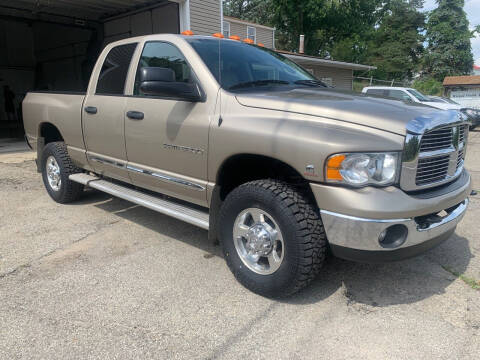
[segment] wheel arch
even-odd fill
[[[223,161],[215,177],[215,186],[212,192],[210,203],[210,229],[209,234],[210,240],[215,241],[217,234],[218,225],[217,222],[219,211],[225,199],[230,192],[237,187],[245,183],[256,180],[265,179],[271,179],[280,180],[292,184],[301,189],[310,199],[314,198],[307,180],[291,165],[283,161],[267,156],[250,153],[242,153],[230,156]]]
[[[44,143],[45,145],[52,142],[60,141],[64,141],[64,139],[60,131],[55,125],[50,122],[43,122],[39,124],[38,129],[38,135],[39,137],[44,139]]]

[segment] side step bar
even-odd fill
[[[175,218],[207,230],[209,229],[209,215],[207,211],[203,211],[186,206],[175,202],[162,199],[156,197],[127,187],[98,178],[98,177],[82,173],[69,175],[70,180],[101,191],[131,202],[148,208],[155,211]]]

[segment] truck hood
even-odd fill
[[[427,105],[438,109],[447,110],[461,110],[462,108],[462,106],[453,104],[445,103],[435,102],[431,101],[433,102],[422,102],[423,105]]]
[[[426,106],[415,104],[408,104],[401,101],[363,95],[350,92],[344,92],[332,89],[301,88],[287,90],[243,93],[236,93],[237,101],[243,106],[310,115],[343,121],[367,126],[402,135],[406,135],[406,124],[413,119],[430,119],[438,114],[439,119],[443,117],[443,111]]]

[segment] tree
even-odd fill
[[[380,12],[381,16],[379,25],[373,35],[373,39],[369,45],[369,49],[368,62],[376,65],[379,69],[374,73],[377,77],[390,80],[394,79],[403,80],[411,79],[419,69],[420,60],[424,49],[423,46],[424,36],[420,33],[424,30],[425,24],[425,15],[419,11],[423,4],[423,0],[389,0],[384,5]]]
[[[258,23],[264,25],[271,25],[272,21],[272,0],[223,0],[223,10],[225,15],[233,17]]]
[[[424,68],[425,72],[439,81],[443,81],[446,76],[465,75],[471,72],[473,64],[473,58],[470,39],[474,36],[474,31],[469,31],[469,22],[463,9],[464,5],[464,0],[437,0],[438,7],[430,13],[426,29],[426,39],[428,43],[427,53],[424,59]]]
[[[273,22],[278,30],[279,46],[287,50],[298,50],[298,41],[300,33],[305,35],[305,53],[312,55],[318,55],[330,58],[335,49],[336,45],[342,43],[336,53],[347,56],[349,46],[353,50],[361,51],[365,38],[362,39],[363,33],[373,30],[376,20],[376,10],[383,0],[272,0]]]

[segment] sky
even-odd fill
[[[465,0],[465,5],[464,9],[466,13],[472,29],[476,25],[480,25],[480,0]],[[472,46],[472,50],[474,57],[475,64],[480,66],[480,36],[478,33],[476,37],[471,40]],[[437,7],[436,0],[425,0],[424,9],[426,11],[432,10]]]

